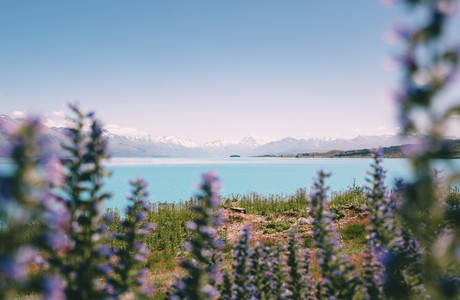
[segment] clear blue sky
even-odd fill
[[[385,33],[399,16],[398,9],[383,7],[374,0],[333,1],[277,0],[112,1],[0,1],[0,113],[10,114],[23,112],[40,113],[46,118],[57,119],[68,102],[77,102],[86,110],[95,110],[104,122],[114,127],[130,127],[159,136],[168,135],[199,140],[237,140],[250,134],[274,139],[289,136],[302,138],[316,136],[351,137],[361,134],[378,134],[396,131],[394,105],[383,100],[382,94],[396,85],[398,73],[385,71],[381,64],[391,52],[383,40]]]

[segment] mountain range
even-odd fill
[[[136,136],[124,136],[105,131],[104,134],[108,139],[111,155],[115,157],[149,157],[160,156],[183,157],[225,157],[231,155],[251,156],[272,155],[279,155],[292,153],[323,152],[334,150],[347,150],[393,146],[403,144],[401,138],[396,135],[366,136],[360,136],[350,139],[315,138],[303,139],[288,137],[280,140],[267,142],[251,136],[243,138],[240,142],[232,142],[216,141],[200,143],[191,140],[179,139],[172,136],[156,137],[150,135]],[[10,143],[6,134],[5,128],[14,126],[21,120],[12,118],[6,115],[0,115],[0,157],[6,157]],[[64,128],[45,127],[44,135],[48,138],[50,147],[55,151],[59,152],[61,143],[65,141]]]

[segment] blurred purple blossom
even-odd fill
[[[140,285],[141,292],[143,295],[151,297],[154,294],[155,290],[153,286],[149,283],[148,276],[149,273],[147,269],[141,269],[138,273],[138,282]]]
[[[186,228],[189,230],[195,230],[197,229],[197,225],[196,223],[192,221],[188,221],[187,223],[186,221]]]
[[[146,223],[144,223],[141,228],[139,228],[137,232],[139,235],[146,236],[150,235],[150,234],[155,230],[156,226],[154,223],[148,222]]]
[[[385,38],[385,42],[392,45],[409,41],[413,36],[415,32],[415,31],[406,25],[404,24],[399,23],[394,25],[392,29],[386,33]]]
[[[51,231],[46,234],[46,241],[47,243],[52,249],[57,251],[61,253],[65,253],[69,251],[71,247],[71,242],[69,238],[65,232],[57,231]]]
[[[107,264],[101,264],[99,267],[99,268],[104,274],[108,275],[112,275],[114,272],[113,267],[109,264],[105,263]]]
[[[428,147],[428,144],[422,139],[418,139],[418,140],[411,144],[404,145],[402,149],[405,154],[409,157],[415,157],[419,156],[423,154],[427,151]]]
[[[64,201],[57,197],[52,195],[48,196],[42,202],[45,208],[44,217],[45,222],[51,227],[61,229],[67,229],[70,225],[70,213],[67,206]]]
[[[452,16],[457,13],[457,1],[455,0],[438,0],[437,3],[437,9],[442,13],[449,16]]]
[[[53,155],[45,162],[45,166],[46,174],[47,178],[53,187],[59,187],[63,185],[64,183],[64,169],[60,159],[57,156]]]
[[[104,257],[106,258],[110,258],[113,254],[111,247],[106,244],[100,246],[98,250],[99,254]]]
[[[1,274],[7,278],[10,278],[17,281],[23,281],[26,279],[27,275],[27,266],[23,264],[19,264],[13,257],[6,255],[2,255],[4,256],[0,256],[0,274]]]
[[[209,201],[210,206],[208,207],[212,208],[216,207],[219,203],[219,193],[221,186],[216,172],[212,171],[205,173],[202,176],[203,182],[200,186],[200,189],[203,191],[209,192]]]
[[[146,219],[147,217],[147,213],[145,212],[140,212],[136,214],[136,221],[142,221]]]
[[[217,289],[212,286],[208,284],[202,287],[201,290],[202,291],[205,296],[206,294],[207,299],[217,299],[219,295],[219,293]]]
[[[43,297],[46,300],[62,300],[66,299],[64,291],[65,286],[65,282],[64,281],[61,277],[57,276],[50,276],[45,278],[43,284],[44,288],[44,292]]]
[[[106,221],[110,223],[114,221],[115,219],[115,217],[113,213],[108,213],[104,215]]]

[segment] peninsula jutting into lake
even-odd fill
[[[270,155],[269,154],[260,156],[258,157],[277,157],[310,158],[372,158],[372,149],[360,149],[358,150],[350,150],[346,151],[334,150],[326,152],[318,152],[302,153],[292,154]],[[399,146],[382,147],[382,156],[385,158],[408,158],[419,146],[415,144],[407,144]],[[445,140],[444,145],[444,151],[436,158],[453,159],[460,158],[460,140],[456,139]]]

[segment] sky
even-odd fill
[[[401,10],[382,6],[377,0],[327,1],[289,0],[217,0],[74,1],[24,1],[0,1],[0,113],[21,117],[25,114],[40,114],[49,125],[61,126],[67,111],[67,103],[78,103],[84,111],[94,110],[107,127],[116,133],[168,135],[200,141],[225,140],[238,140],[246,136],[256,136],[274,140],[289,136],[299,138],[322,137],[351,138],[358,135],[378,135],[398,132],[395,107],[387,95],[397,85],[398,72],[387,62],[393,52],[386,42],[391,26],[401,18]]]

